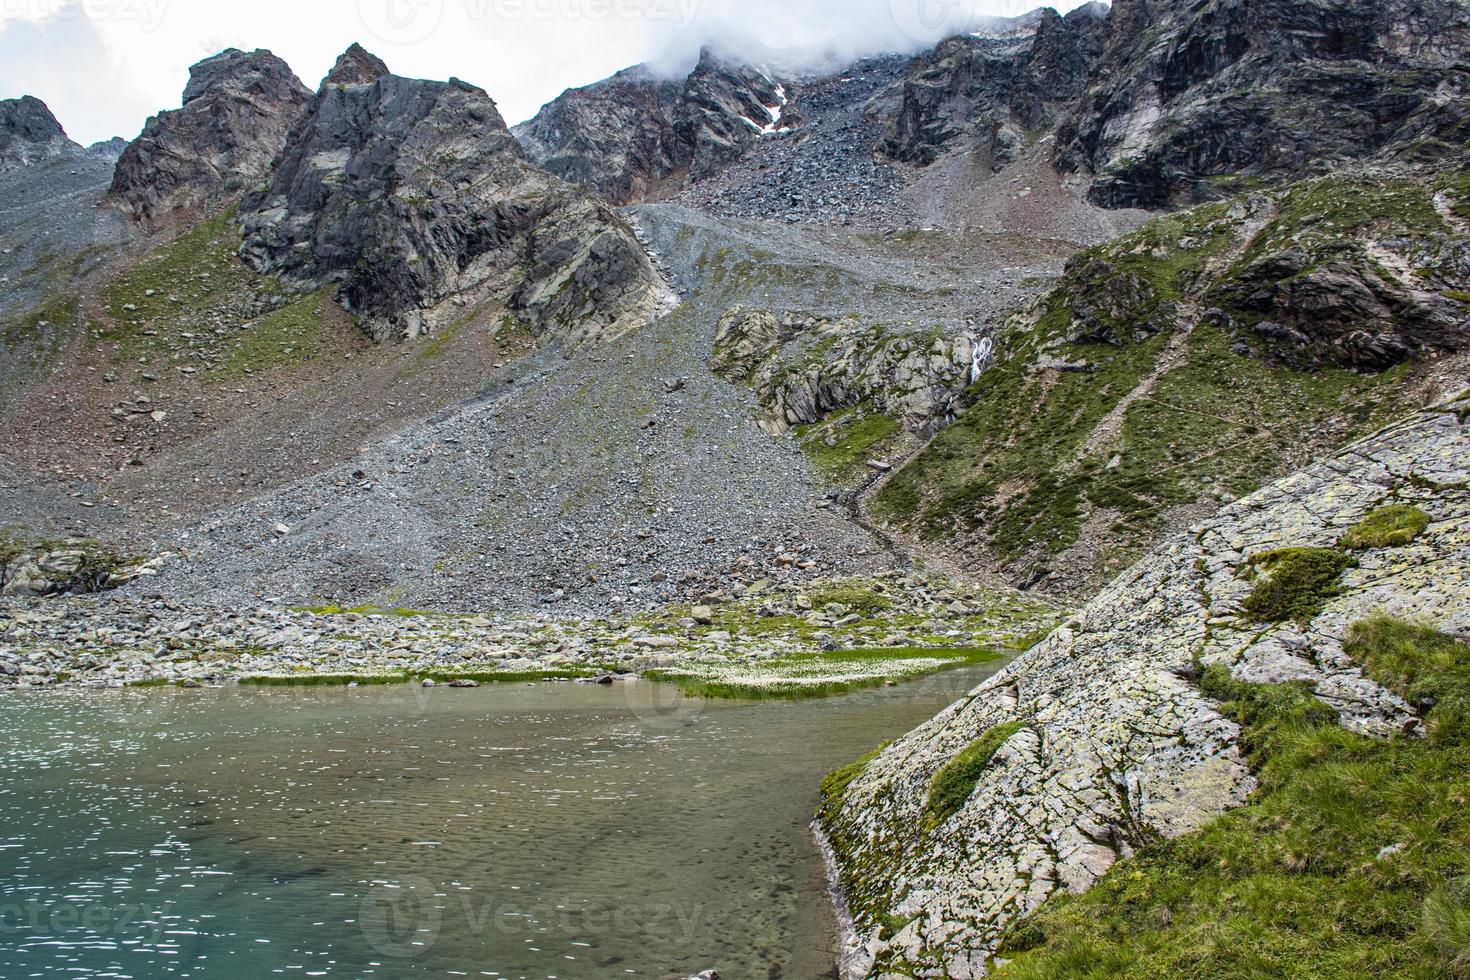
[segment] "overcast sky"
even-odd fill
[[[522,121],[566,88],[594,82],[624,67],[646,61],[691,61],[704,41],[717,40],[740,47],[829,48],[845,56],[919,48],[966,26],[976,15],[1018,15],[1038,5],[1034,0],[243,0],[0,0],[0,99],[30,94],[47,102],[73,139],[86,144],[116,135],[134,138],[149,114],[178,105],[191,63],[225,48],[269,48],[286,60],[309,87],[315,88],[338,54],[355,40],[382,57],[397,74],[438,79],[457,76],[487,89],[510,123]],[[1062,12],[1079,5],[1080,0],[1055,3]]]

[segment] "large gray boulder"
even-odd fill
[[[180,109],[163,112],[149,119],[141,135],[121,153],[109,195],[111,201],[135,220],[158,226],[220,204],[266,178],[288,135],[306,111],[312,95],[283,61],[264,49],[248,53],[231,48],[193,66]]]
[[[240,255],[253,267],[305,290],[336,284],[339,298],[375,340],[431,334],[489,302],[501,303],[538,336],[573,349],[644,324],[654,308],[658,277],[630,228],[609,209],[529,163],[488,94],[462,81],[432,82],[379,74],[376,60],[355,56],[338,63],[294,131],[268,185],[248,195],[240,209],[245,235]]]
[[[0,100],[0,173],[57,157],[81,152],[81,147],[71,141],[46,104],[40,100],[28,95],[13,100]]]

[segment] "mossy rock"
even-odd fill
[[[1256,579],[1256,586],[1243,604],[1245,612],[1257,622],[1276,623],[1289,621],[1308,622],[1320,614],[1330,600],[1337,595],[1341,575],[1355,563],[1349,556],[1335,549],[1311,548],[1287,548],[1261,554],[1250,559],[1245,574]]]
[[[1350,551],[1381,549],[1406,546],[1418,538],[1427,528],[1431,520],[1428,514],[1418,508],[1406,505],[1389,505],[1373,512],[1347,532],[1340,545]]]

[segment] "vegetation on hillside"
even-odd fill
[[[1302,685],[1266,686],[1238,682],[1220,665],[1204,670],[1201,685],[1243,728],[1242,743],[1261,784],[1250,804],[1185,837],[1158,844],[1116,866],[1086,895],[1055,898],[1035,917],[1015,925],[1000,955],[1015,961],[996,972],[998,980],[1289,976],[1306,980],[1377,977],[1425,980],[1470,976],[1470,644],[1432,629],[1378,616],[1354,627],[1345,646],[1370,674],[1424,712],[1428,730],[1384,740],[1356,734],[1338,725],[1336,714]]]
[[[930,541],[958,544],[1009,571],[1014,579],[1083,595],[1133,563],[1163,532],[1297,468],[1318,454],[1365,435],[1415,407],[1402,392],[1415,375],[1412,358],[1382,369],[1349,361],[1379,349],[1355,334],[1311,336],[1293,326],[1316,275],[1361,276],[1366,290],[1393,288],[1419,298],[1454,280],[1441,243],[1457,234],[1434,204],[1437,192],[1462,203],[1451,183],[1327,177],[1277,192],[1158,218],[1134,233],[1078,255],[1058,288],[1001,332],[998,363],[973,388],[975,404],[894,476],[870,504],[874,517]],[[1396,321],[1379,324],[1387,337],[1421,328],[1429,314],[1391,297],[1383,301]],[[1380,265],[1371,246],[1386,239],[1418,262],[1408,283]]]

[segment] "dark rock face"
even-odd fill
[[[346,85],[369,84],[391,73],[384,61],[362,48],[360,44],[354,43],[340,56],[332,69],[323,81],[322,85]]]
[[[688,165],[689,150],[674,133],[673,117],[681,86],[676,82],[658,79],[644,67],[636,67],[586,88],[571,90],[546,106],[533,120],[513,130],[531,158],[551,173],[597,192],[618,205],[646,198],[654,185]]]
[[[61,125],[44,102],[31,96],[23,96],[12,100],[0,100],[0,172],[80,151],[80,147],[68,139]]]
[[[931,163],[963,137],[972,137],[988,148],[995,167],[1011,162],[1030,134],[1053,127],[1063,113],[1082,92],[1101,53],[1106,35],[1106,10],[1091,3],[1063,17],[1049,9],[998,25],[991,35],[952,37],[919,61],[904,85],[899,106],[879,149],[893,159],[924,166]]]
[[[242,207],[244,259],[259,271],[275,273],[306,290],[339,283],[338,297],[376,340],[418,336],[451,324],[479,304],[499,299],[536,334],[572,348],[639,326],[654,309],[657,277],[631,230],[611,211],[528,163],[486,92],[455,79],[447,83],[411,80],[389,75],[366,84],[326,84],[292,135],[268,188],[248,195]]]
[[[641,65],[592,86],[568,91],[548,105],[532,120],[514,129],[531,159],[556,175],[597,191],[618,205],[646,199],[660,183],[689,176],[696,180],[707,178],[746,153],[760,138],[793,130],[801,121],[784,84],[753,68],[729,62],[706,49],[692,73],[683,82],[661,79]]]
[[[690,175],[697,180],[711,175],[740,156],[763,135],[772,135],[800,124],[799,115],[791,104],[785,86],[753,68],[728,63],[706,50],[685,84],[674,118],[674,128],[682,143],[691,148]]]
[[[1114,9],[1107,46],[1093,82],[1059,135],[1057,161],[1061,168],[1095,174],[1092,199],[1107,207],[1161,207],[1216,197],[1236,186],[1230,178],[1296,177],[1315,169],[1358,160],[1428,162],[1461,158],[1470,135],[1470,10],[1459,0],[1216,0],[1190,5],[1149,0],[1119,0]]]
[[[110,193],[111,200],[133,218],[152,224],[164,224],[173,216],[219,203],[264,179],[285,143],[286,137],[305,112],[311,95],[283,61],[266,50],[247,53],[231,49],[193,66],[181,109],[164,112],[149,119],[142,134],[121,154]]]

